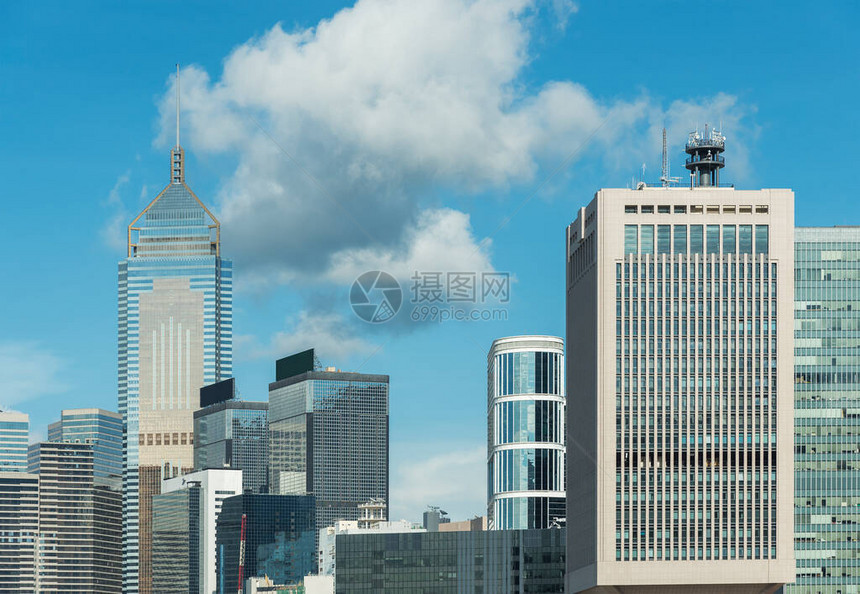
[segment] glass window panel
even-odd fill
[[[674,254],[687,254],[687,225],[674,225]]]
[[[671,254],[671,225],[659,225],[657,228],[657,254]]]
[[[755,252],[758,254],[767,254],[769,250],[769,229],[768,225],[755,225]]]
[[[736,227],[733,225],[724,225],[722,229],[723,239],[723,254],[734,254],[736,251]]]
[[[739,254],[752,254],[752,225],[739,225]]]
[[[690,254],[702,254],[704,250],[704,240],[703,236],[704,230],[702,225],[690,225]]]
[[[720,225],[707,225],[707,254],[720,254]]]
[[[641,237],[640,253],[645,254],[654,254],[654,225],[642,225],[640,229]]]
[[[638,253],[638,225],[625,225],[625,254],[634,254]]]

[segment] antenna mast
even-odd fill
[[[670,177],[670,168],[668,156],[667,141],[667,134],[665,126],[662,132],[662,174],[660,180],[663,187],[670,187],[671,184],[680,182],[680,178],[674,177],[676,178]]]
[[[176,107],[176,147],[179,148],[180,146],[180,66],[177,62],[176,67],[176,101],[175,99]]]

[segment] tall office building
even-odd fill
[[[847,594],[860,592],[860,436],[860,316],[860,227],[795,228],[795,488],[795,554],[797,566],[795,583],[785,589],[788,594]]]
[[[268,476],[268,403],[233,400],[232,399],[208,405],[194,413],[194,429],[195,439],[194,450],[195,470],[230,468],[242,470],[243,490],[255,493],[267,492]]]
[[[4,411],[0,411],[0,472],[9,471],[27,472],[27,453],[29,438],[29,416],[23,413]]]
[[[48,425],[48,441],[55,442],[88,443],[93,445],[94,457],[94,474],[101,477],[122,476],[122,418],[118,413],[96,408],[85,408],[83,409],[66,409],[61,412],[61,420]]]
[[[275,584],[299,584],[303,577],[317,571],[317,551],[315,545],[315,505],[313,496],[272,495],[247,493],[226,498],[217,521],[216,550],[217,592],[236,592],[239,582],[240,550],[244,551],[242,571],[245,580],[257,576],[266,576]],[[245,538],[242,542],[243,523]],[[245,591],[244,582],[240,591]]]
[[[388,398],[389,376],[337,371],[333,367],[323,371],[314,370],[313,349],[278,361],[277,366],[277,381],[269,385],[270,450],[270,492],[276,494],[313,494],[316,499],[316,516],[318,530],[330,526],[336,519],[357,520],[360,515],[359,505],[380,498],[388,508],[389,501]]]
[[[793,277],[793,193],[789,190],[743,191],[717,185],[725,138],[716,132],[691,135],[686,147],[692,187],[647,187],[600,190],[566,230],[568,449],[568,591],[677,592],[768,592],[793,579],[792,515]]]
[[[173,583],[178,569],[185,568],[185,578],[189,584],[187,591],[196,594],[210,594],[216,591],[215,559],[216,555],[216,524],[225,499],[242,493],[242,471],[229,469],[208,469],[165,480],[162,486],[162,493],[153,498],[153,587],[156,592],[177,591],[179,583]],[[172,544],[186,532],[188,541],[181,550],[172,550]]]
[[[106,594],[121,592],[121,492],[118,478],[109,479],[94,476],[94,445],[89,443],[42,442],[29,446],[29,472],[38,476],[39,531],[37,565],[37,591],[46,592],[70,591]]]
[[[219,222],[185,183],[185,154],[179,143],[177,102],[177,144],[171,151],[171,181],[128,227],[128,257],[119,264],[118,400],[124,426],[123,584],[125,593],[151,594],[151,564],[152,496],[159,493],[161,481],[193,469],[193,411],[199,408],[199,388],[232,376],[232,262],[221,257]]]
[[[39,507],[39,479],[38,475],[20,471],[8,471],[0,470],[0,594],[30,594],[36,591],[36,557],[38,549]]]
[[[491,529],[542,529],[565,517],[565,430],[564,361],[563,339],[549,336],[517,336],[494,340],[488,356],[488,522]]]

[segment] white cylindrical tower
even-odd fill
[[[536,335],[501,338],[494,341],[488,356],[488,526],[492,529],[521,529],[544,528],[566,517],[565,494],[565,395],[563,338]]]

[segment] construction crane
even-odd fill
[[[242,514],[241,520],[240,539],[238,569],[238,594],[243,594],[243,585],[244,571],[245,555],[246,533],[246,521],[247,519],[246,514]]]

